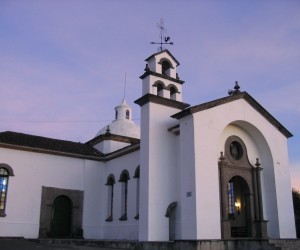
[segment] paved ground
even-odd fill
[[[24,240],[12,239],[1,239],[0,242],[0,250],[73,250],[104,250],[124,250],[124,247],[123,249],[119,248],[103,248],[95,246],[81,246],[65,244],[60,244],[58,243],[52,244],[33,242],[28,241]]]

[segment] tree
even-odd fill
[[[297,190],[293,188],[292,190],[293,200],[294,211],[295,219],[296,232],[297,238],[300,238],[300,192]]]

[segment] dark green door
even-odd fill
[[[57,238],[69,238],[71,235],[72,212],[72,207],[71,200],[66,196],[59,196],[54,200],[52,213],[51,228],[51,236]]]

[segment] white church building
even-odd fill
[[[251,96],[246,92],[240,92],[237,82],[234,91],[227,96],[191,107],[183,101],[184,83],[176,72],[180,62],[167,50],[163,50],[146,58],[146,67],[141,77],[142,83],[141,97],[134,102],[141,108],[141,120],[140,127],[132,121],[132,108],[123,100],[121,104],[115,108],[115,120],[100,130],[94,138],[85,143],[66,141],[8,131],[0,133],[0,186],[1,190],[0,211],[0,237],[51,238],[73,238],[152,241],[219,239],[232,239],[241,237],[250,239],[285,238],[296,238],[289,167],[287,139],[293,135]]]

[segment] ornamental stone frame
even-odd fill
[[[71,200],[72,204],[72,212],[71,219],[72,217],[71,229],[71,233],[70,238],[83,238],[82,220],[83,212],[83,199],[84,195],[83,191],[76,190],[62,189],[51,187],[44,187],[43,185],[42,189],[41,206],[40,219],[39,238],[51,238],[50,231],[52,212],[54,200],[59,196],[66,196]]]
[[[221,217],[221,229],[222,239],[233,239],[231,226],[232,222],[232,218],[229,218],[227,185],[234,177],[238,177],[244,180],[248,187],[248,193],[244,195],[247,196],[248,208],[249,212],[248,213],[247,237],[264,239],[268,238],[267,233],[267,222],[263,217],[263,212],[261,188],[260,175],[262,169],[258,160],[258,158],[255,167],[250,164],[247,153],[247,149],[243,141],[238,136],[229,136],[225,143],[225,156],[222,151],[219,160],[219,181],[220,185]]]

